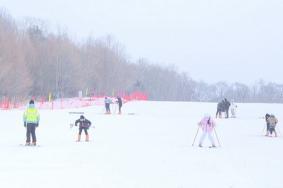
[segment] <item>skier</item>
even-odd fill
[[[198,124],[202,129],[203,133],[200,139],[199,143],[199,147],[202,147],[202,143],[207,135],[212,145],[210,146],[212,147],[216,147],[214,140],[212,136],[212,132],[215,126],[215,123],[213,119],[210,115],[205,115]]]
[[[269,124],[269,136],[273,137],[272,136],[274,131],[275,137],[277,137],[277,133],[275,129],[276,126],[278,122],[277,118],[272,114],[271,114],[269,118],[267,120]]]
[[[122,101],[121,97],[117,96],[117,102],[119,109],[119,114],[121,114],[122,102]]]
[[[224,110],[224,101],[223,100],[217,104],[217,108],[216,117],[217,119],[217,117],[222,118],[222,113]]]
[[[111,114],[110,108],[110,104],[113,103],[111,99],[107,97],[106,96],[104,100],[106,111],[105,115],[106,114]]]
[[[28,107],[26,110],[23,115],[24,127],[26,127],[26,144],[24,144],[28,146],[31,145],[30,141],[31,141],[30,137],[32,137],[32,145],[35,146],[36,144],[36,136],[35,131],[39,124],[40,115],[38,111],[35,107],[34,102],[34,100],[30,100]]]
[[[267,113],[265,116],[266,126],[266,132],[265,136],[268,136],[269,134],[270,123],[269,123],[268,119],[270,116],[271,115]]]
[[[229,118],[229,109],[230,105],[231,105],[229,101],[225,98],[224,101],[224,106],[225,114],[226,114],[225,118]]]
[[[233,100],[232,100],[230,108],[231,113],[231,117],[234,118],[236,118],[236,110],[237,106],[234,102]]]
[[[75,121],[75,125],[76,127],[79,123],[79,130],[77,142],[80,142],[82,130],[84,130],[86,138],[85,139],[86,143],[87,141],[88,143],[89,139],[88,131],[87,131],[91,125],[91,122],[88,120],[82,115],[81,115],[79,119]]]

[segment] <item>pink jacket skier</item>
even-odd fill
[[[202,147],[202,143],[207,135],[212,145],[211,147],[216,147],[215,144],[214,140],[212,136],[212,133],[215,126],[215,122],[211,116],[209,115],[205,115],[202,119],[198,124],[202,129],[203,133],[200,139],[199,143],[199,147]]]

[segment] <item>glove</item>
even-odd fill
[[[24,122],[24,127],[26,127],[26,122]]]

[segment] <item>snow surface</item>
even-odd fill
[[[283,132],[280,126],[280,122],[283,118],[281,112],[283,104],[238,104],[237,119],[216,119],[217,126],[216,128],[222,147],[215,149],[192,147],[192,142],[197,130],[197,123],[205,112],[215,115],[216,103],[168,102],[130,102],[124,105],[122,115],[104,115],[104,106],[96,106],[78,109],[60,110],[40,110],[41,119],[37,134],[39,147],[29,147],[19,146],[25,142],[25,130],[22,120],[23,110],[0,111],[1,124],[0,139],[1,152],[0,157],[0,188],[7,188],[102,188],[283,188],[283,182],[281,173],[283,169],[283,137],[272,138],[263,136],[265,124],[263,117],[267,112],[276,114],[279,121],[279,131]],[[75,142],[78,130],[77,126],[70,129],[70,123],[80,116],[76,114],[71,114],[68,112],[84,112],[86,117],[94,124],[95,128],[89,128],[91,142]],[[197,146],[199,135],[196,141]],[[206,146],[210,145],[206,141]]]

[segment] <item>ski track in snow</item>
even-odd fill
[[[194,148],[192,142],[197,130],[197,123],[206,112],[214,116],[216,111],[216,103],[170,102],[131,102],[124,105],[122,115],[103,115],[104,107],[98,106],[85,108],[64,110],[40,110],[41,119],[37,134],[39,147],[26,147],[20,145],[25,143],[25,130],[22,120],[23,110],[0,111],[1,122],[0,143],[1,150],[0,161],[0,187],[15,188],[63,188],[159,188],[283,188],[283,182],[281,178],[283,153],[281,149],[283,145],[283,134],[276,138],[263,137],[265,122],[264,118],[265,113],[274,113],[279,121],[279,131],[283,133],[281,126],[283,104],[238,104],[236,119],[216,119],[217,126],[216,130],[222,147],[214,149],[206,148],[210,145],[206,141],[204,149],[197,147],[200,134],[199,132]],[[70,128],[70,124],[80,116],[76,114],[70,114],[71,111],[83,111],[88,119],[92,121],[95,128],[89,128],[90,142],[75,142],[78,131],[77,127]]]

